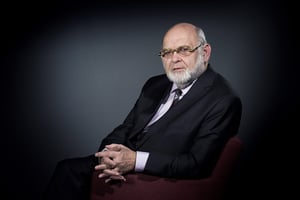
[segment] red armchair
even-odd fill
[[[161,178],[143,174],[130,174],[125,177],[128,181],[114,184],[106,184],[103,179],[97,178],[98,172],[94,172],[92,179],[91,192],[90,200],[129,200],[137,199],[140,200],[169,200],[173,199],[200,200],[220,200],[223,196],[231,175],[238,160],[238,157],[241,151],[242,143],[240,139],[235,136],[228,141],[210,177],[204,179],[192,180],[180,180]]]

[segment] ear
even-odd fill
[[[204,62],[207,63],[208,63],[210,56],[211,52],[211,48],[210,43],[209,45],[208,43],[204,45],[203,50],[204,56],[203,54],[204,58],[203,56],[204,59]]]

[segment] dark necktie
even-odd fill
[[[182,96],[182,91],[181,90],[177,88],[178,89],[176,89],[172,92],[175,92],[174,98],[171,106],[172,108],[175,104],[176,106],[176,104],[180,99],[181,94]]]
[[[142,142],[142,138],[145,137],[146,134],[148,134],[148,129],[149,129],[151,125],[150,126],[146,126],[141,133],[137,134],[138,135],[134,138],[133,142],[137,145],[141,140]],[[178,89],[176,89],[172,92],[176,93],[174,95],[173,101],[170,108],[174,106],[180,99],[181,94],[182,96],[182,92],[181,90],[177,88]]]

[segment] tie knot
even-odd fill
[[[178,88],[173,91],[174,93],[175,91],[175,96],[180,97],[182,94],[182,90],[181,90]]]
[[[175,105],[180,99],[181,94],[182,96],[182,91],[181,90],[177,88],[177,90],[176,88],[173,92],[175,93],[171,107]]]

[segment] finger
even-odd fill
[[[106,157],[102,159],[101,164],[103,164],[107,165],[107,168],[114,168],[116,166],[116,162],[109,158]]]
[[[113,157],[114,153],[113,151],[100,151],[102,152],[97,152],[93,155],[96,155],[94,156],[99,158],[104,157]]]
[[[118,172],[116,168],[112,169],[105,169],[104,168],[103,173],[110,176],[117,176],[121,175],[120,172]]]
[[[110,176],[109,178],[105,179],[105,183],[107,183],[113,180],[117,180],[124,181],[125,183],[126,180],[124,176]]]
[[[105,179],[105,183],[108,183],[113,179],[109,178],[107,179]]]
[[[100,173],[98,176],[98,178],[102,178],[109,177],[109,175],[104,173]]]
[[[100,162],[102,163],[97,165],[93,168],[96,170],[100,170],[109,169],[115,168],[116,165],[113,161],[109,160],[107,161],[109,162]]]
[[[95,170],[102,170],[107,169],[108,166],[105,164],[100,164],[95,166]]]
[[[107,169],[103,170],[103,172],[98,175],[99,178],[110,177],[112,177],[117,178],[119,175],[121,180],[123,178],[120,176],[123,176],[119,173],[117,168],[113,168],[115,169]]]
[[[123,146],[124,145],[118,144],[112,144],[104,146],[109,150],[112,151],[121,151],[121,150]]]
[[[118,176],[110,176],[110,179],[113,180],[119,180],[126,181],[126,178],[124,176],[120,175]]]

